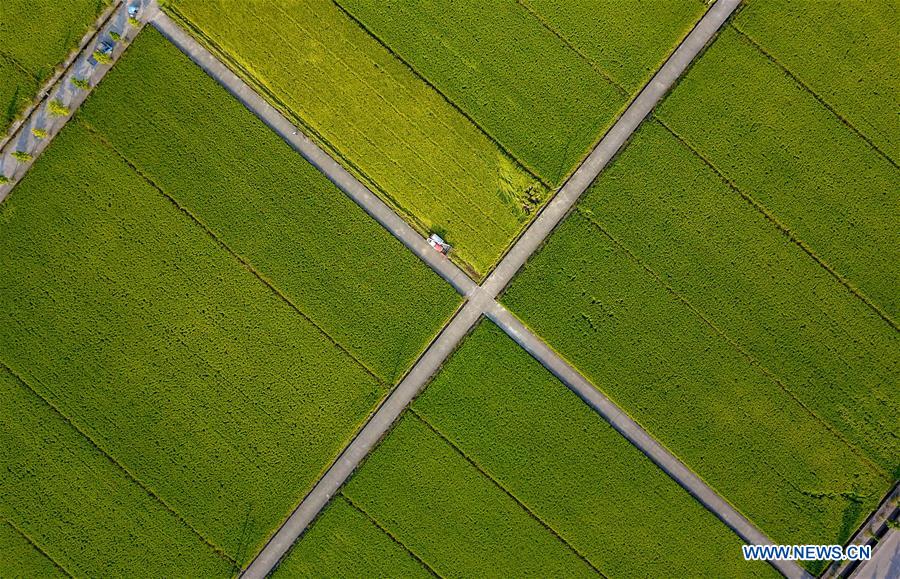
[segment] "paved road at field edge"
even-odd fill
[[[242,578],[255,579],[268,575],[376,445],[484,314],[492,320],[698,500],[749,543],[770,544],[770,540],[704,482],[505,309],[495,299],[569,211],[583,193],[739,5],[740,0],[719,0],[704,16],[581,165],[520,238],[481,287],[437,254],[400,218],[322,150],[295,130],[292,124],[163,14],[152,23],[219,81],[382,224],[469,299],[319,481],[243,573]],[[775,567],[789,578],[808,578],[812,576],[793,562],[772,562]],[[448,265],[456,271],[448,273]]]
[[[403,219],[308,137],[216,57],[154,5],[155,10],[150,23],[209,75],[224,87],[261,120],[288,143],[371,216],[464,296],[468,297],[477,288],[477,284],[447,258],[435,250]]]

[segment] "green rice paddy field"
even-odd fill
[[[0,525],[0,568],[7,569],[18,569],[23,576],[53,578],[63,578],[67,576],[47,555],[43,553],[25,536],[8,521]]]
[[[740,191],[808,248],[810,252],[854,287],[897,325],[900,308],[900,267],[900,230],[895,226],[900,208],[900,170],[850,129],[814,97],[735,30],[727,27],[657,110],[658,117]]]
[[[5,368],[0,367],[0,390],[5,408],[0,415],[0,489],[4,498],[0,506],[0,567],[6,577],[13,569],[19,577],[100,576],[112,571],[123,576],[229,575],[233,564],[202,540],[196,532],[139,484],[129,472],[98,447],[44,399]]]
[[[170,0],[165,3],[166,10],[293,120],[424,234],[435,229],[454,245],[454,254],[475,276],[485,273],[546,198],[548,189],[463,115],[328,0],[281,0],[267,3],[268,13],[251,4],[220,1]]]
[[[159,505],[196,532],[186,536],[219,551],[209,568],[246,564],[312,485],[396,379],[456,307],[459,297],[375,222],[154,31],[145,31],[0,208],[0,341],[4,345],[0,361],[21,379],[33,396],[86,436],[136,482],[144,503]],[[41,494],[9,502],[22,510],[2,515],[48,552],[59,552],[69,567],[89,575],[104,559],[109,542],[83,549],[69,530],[44,525],[33,512]],[[64,493],[79,481],[35,475],[43,486],[3,478],[19,492],[59,492],[57,512],[77,511],[86,527],[103,525],[108,515],[102,508],[83,511],[88,500]],[[39,465],[40,447],[30,455],[4,443],[7,478],[57,464],[51,456]],[[124,525],[150,525],[119,505]],[[22,404],[4,405],[5,420],[28,411]],[[355,300],[365,300],[369,310],[358,320]],[[347,240],[366,238],[368,256]],[[187,543],[173,535],[177,548],[189,551]],[[371,337],[377,333],[384,342],[382,351]],[[125,554],[129,566],[142,559]]]
[[[329,559],[316,555],[333,546],[355,552],[359,534],[375,534],[376,526],[441,576],[516,576],[527,573],[574,575],[601,572],[606,576],[642,577],[669,574],[684,576],[775,576],[766,564],[747,564],[738,560],[740,540],[494,325],[485,321],[474,331],[397,426],[344,489],[345,498],[330,506],[288,557],[284,567],[312,577],[323,572]],[[393,557],[409,562],[399,549],[393,548]],[[372,575],[376,568],[359,569],[359,574]],[[353,515],[345,501],[357,510]]]
[[[109,5],[109,0],[73,0],[65,2],[34,2],[26,0],[4,0],[0,13],[0,95],[0,132],[5,133],[6,129],[19,114],[36,96],[41,85],[52,75],[54,68],[62,62],[71,50],[75,49],[83,36],[105,7]]]
[[[509,288],[502,300],[595,384],[775,540],[787,543],[840,543],[847,539],[890,487],[897,472],[897,429],[891,410],[899,403],[894,382],[900,365],[897,333],[724,183],[705,163],[657,123],[646,124]]]
[[[131,50],[138,53],[118,65],[82,110],[80,119],[145,177],[199,221],[265,279],[297,309],[383,381],[391,384],[401,377],[462,300],[451,288],[269,129],[153,29],[140,35]]]
[[[900,53],[897,48],[900,37],[900,8],[893,0],[871,0],[864,2],[833,0],[800,3],[789,0],[750,0],[743,8],[733,22],[735,27],[761,46],[770,56],[812,90],[896,163],[900,160],[900,117],[896,114],[900,107]]]

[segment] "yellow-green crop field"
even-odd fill
[[[476,276],[484,274],[548,196],[547,187],[492,141],[483,132],[328,0],[279,0],[267,3],[268,11],[261,11],[255,4],[220,1],[167,0],[165,9],[311,136],[421,232],[438,231],[454,246],[453,255]]]

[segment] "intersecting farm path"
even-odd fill
[[[488,317],[530,353],[642,451],[747,542],[766,545],[770,540],[680,461],[622,411],[496,301],[498,295],[576,203],[579,198],[740,4],[740,0],[717,0],[586,159],[514,245],[481,287],[452,263],[430,247],[424,239],[382,201],[298,129],[277,110],[165,14],[157,10],[151,16],[151,24],[238,99],[468,300],[407,374],[243,573],[244,578],[261,578],[268,575],[414,399],[483,315]],[[775,566],[789,578],[810,576],[794,563],[775,562]]]
[[[537,217],[481,286],[432,248],[414,229],[186,32],[160,11],[154,0],[132,0],[144,6],[141,20],[149,20],[160,32],[231,93],[468,300],[309,493],[243,573],[247,578],[266,577],[389,429],[483,315],[493,321],[635,445],[747,542],[764,545],[772,542],[706,484],[496,301],[497,296],[571,209],[575,203],[738,6],[741,0],[717,0],[581,165]],[[110,68],[107,64],[91,67],[86,61],[96,41],[90,40],[59,80],[54,98],[61,98],[73,113],[86,97],[88,91],[75,91],[68,80],[74,76],[90,78],[93,87]],[[35,158],[71,117],[47,118],[46,101],[27,118],[18,135],[28,135],[10,141],[7,146],[29,147]],[[123,1],[95,37],[107,37],[111,29],[125,30],[125,5]],[[810,577],[796,564],[779,562],[773,564],[788,577]],[[13,182],[0,187],[0,202],[30,166],[31,162],[14,167]],[[34,143],[29,132],[32,127],[47,127],[50,138]],[[113,56],[118,57],[135,34],[122,35],[128,40],[118,45]]]

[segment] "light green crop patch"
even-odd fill
[[[517,0],[549,28],[558,34],[571,46],[631,95],[636,94],[650,79],[705,12],[704,4],[695,0],[609,0],[597,2],[562,2],[555,0]]]
[[[437,2],[433,0],[414,0],[386,3],[367,0],[339,0],[339,4],[432,84],[523,164],[552,186],[560,184],[612,123],[628,100],[609,80],[515,0],[487,0],[476,2]]]
[[[167,0],[163,8],[268,100],[289,117],[351,172],[403,216],[421,233],[438,232],[455,247],[450,255],[477,277],[485,274],[548,197],[548,189],[439,94],[347,16],[331,0],[279,0],[266,3],[266,11],[248,2]]]

